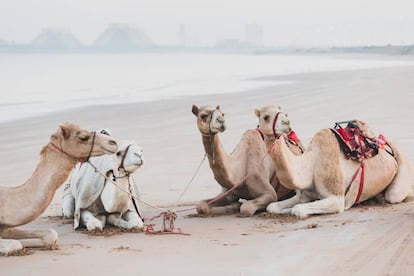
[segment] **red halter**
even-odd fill
[[[277,138],[279,138],[277,137],[281,136],[276,134],[275,126],[280,113],[282,112],[278,112],[275,116],[274,120],[273,121],[272,127],[273,133],[276,139]]]

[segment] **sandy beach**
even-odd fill
[[[33,250],[33,254],[16,257],[0,257],[0,275],[149,275],[366,275],[413,275],[414,271],[414,212],[414,201],[409,199],[398,205],[381,204],[357,206],[340,214],[314,216],[303,220],[259,214],[249,218],[232,215],[213,217],[194,217],[195,210],[179,213],[175,225],[190,235],[170,235],[156,236],[143,233],[122,233],[108,237],[87,235],[81,230],[75,232],[70,221],[61,219],[61,207],[62,189],[58,189],[52,203],[40,217],[23,228],[41,229],[53,228],[59,233],[58,250]],[[191,112],[191,105],[220,105],[225,114],[228,128],[221,136],[226,151],[230,153],[246,130],[257,127],[257,119],[254,114],[254,108],[270,104],[282,104],[289,114],[293,127],[306,146],[317,130],[333,126],[335,122],[357,118],[367,122],[377,134],[381,133],[397,143],[413,163],[414,159],[414,126],[411,121],[414,116],[414,66],[293,75],[266,78],[289,83],[240,93],[185,97],[163,101],[87,107],[0,124],[0,186],[17,186],[29,178],[39,160],[39,151],[61,122],[71,121],[90,129],[109,128],[116,139],[133,139],[144,148],[145,165],[136,173],[135,178],[144,199],[166,209],[174,205],[202,159],[204,152],[194,116]],[[193,203],[217,194],[221,190],[213,178],[208,162],[204,162],[199,172],[183,197],[177,209],[191,207]],[[158,211],[140,203],[145,217],[156,215]],[[161,220],[155,220],[155,227],[160,228]]]

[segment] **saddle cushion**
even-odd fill
[[[341,148],[345,155],[347,159],[352,159],[360,162],[366,159],[371,158],[378,154],[380,148],[383,148],[387,143],[385,136],[381,135],[377,138],[373,137],[369,137],[361,130],[354,124],[348,124],[348,126],[343,128],[337,123],[335,127],[330,129],[334,133],[339,143]]]

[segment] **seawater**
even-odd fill
[[[59,110],[89,105],[152,101],[188,95],[231,93],[272,85],[277,85],[281,83],[253,79],[265,76],[272,76],[311,72],[317,72],[411,65],[410,61],[386,59],[321,56],[299,55],[256,55],[238,54],[147,53],[143,54],[0,54],[0,123],[31,116],[35,116]]]

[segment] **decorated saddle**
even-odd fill
[[[362,128],[361,129],[361,125],[365,125],[362,121],[354,120],[348,121],[336,122],[334,128],[331,128],[331,130],[335,135],[339,143],[341,148],[345,155],[347,159],[352,159],[356,161],[361,162],[366,159],[373,157],[379,153],[379,149],[387,147],[386,151],[393,156],[395,156],[390,146],[388,145],[387,140],[384,135],[381,134],[377,137]]]

